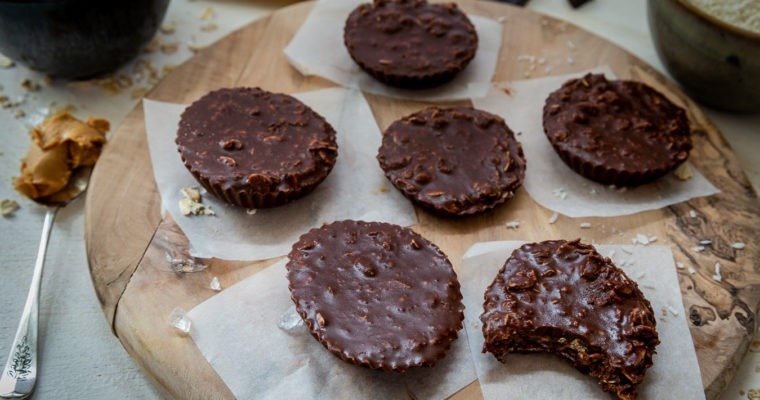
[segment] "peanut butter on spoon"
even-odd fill
[[[80,167],[94,165],[98,158],[102,148],[106,141],[105,135],[111,126],[107,120],[90,118],[85,122],[79,120],[67,113],[63,112],[50,118],[39,126],[32,129],[30,133],[33,142],[26,155],[21,161],[21,176],[15,179],[15,189],[34,200],[43,199],[55,201],[55,194],[64,189],[68,184],[73,172]]]

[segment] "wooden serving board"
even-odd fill
[[[670,245],[676,259],[695,271],[678,270],[684,305],[697,352],[707,398],[715,398],[729,380],[752,339],[760,297],[760,248],[753,240],[760,226],[760,204],[729,146],[696,105],[664,77],[628,52],[575,26],[516,7],[486,1],[460,4],[468,13],[505,19],[502,46],[494,81],[505,81],[544,76],[543,67],[530,71],[530,63],[517,60],[520,54],[544,56],[553,67],[552,74],[566,74],[601,65],[610,65],[617,76],[647,82],[687,109],[695,135],[691,161],[722,193],[654,211],[616,218],[584,218],[596,228],[580,230],[578,221],[563,217],[553,225],[546,223],[552,212],[536,204],[522,188],[508,204],[484,215],[461,220],[445,220],[418,210],[419,224],[413,228],[440,246],[457,267],[465,250],[474,242],[496,240],[540,240],[580,237],[591,243],[625,243],[640,232],[659,237],[657,244]],[[169,326],[168,316],[176,306],[189,310],[216,293],[207,287],[212,276],[217,276],[225,288],[273,263],[200,260],[209,266],[203,273],[174,273],[166,256],[181,258],[187,254],[187,240],[170,217],[161,218],[159,196],[154,180],[147,145],[141,104],[129,114],[111,138],[94,172],[86,202],[86,245],[92,278],[106,316],[126,349],[166,393],[174,397],[205,399],[234,397],[189,338],[180,336]],[[334,86],[321,78],[302,76],[288,64],[282,52],[311,9],[312,3],[301,3],[284,9],[239,30],[195,56],[168,76],[148,96],[153,99],[186,104],[211,90],[230,86],[261,86],[271,91],[292,93]],[[402,116],[422,108],[428,104],[367,95],[381,130]],[[481,397],[478,384],[469,386],[454,398],[476,399]],[[700,238],[713,241],[703,253],[691,250]],[[504,228],[507,221],[519,218],[523,223],[518,230]],[[722,264],[722,282],[713,279],[715,262]],[[731,248],[733,242],[747,243],[743,251]],[[569,40],[575,44],[574,51],[567,46]]]

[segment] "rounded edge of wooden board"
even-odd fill
[[[140,252],[140,257],[133,263],[117,264],[120,267],[115,269],[120,273],[114,275],[113,263],[104,263],[103,259],[96,257],[100,244],[109,245],[107,242],[103,244],[103,234],[107,234],[111,232],[100,232],[97,228],[104,228],[100,221],[95,222],[100,212],[104,212],[112,198],[107,200],[93,195],[96,200],[91,200],[89,194],[85,212],[86,216],[86,226],[89,228],[87,232],[88,259],[90,260],[90,267],[99,297],[103,303],[106,314],[113,321],[116,332],[122,342],[127,338],[122,338],[126,333],[127,326],[121,326],[117,329],[116,318],[116,310],[122,293],[127,290],[130,283],[130,279],[133,273],[143,267],[149,267],[141,264],[142,254],[147,251],[153,242],[153,234],[159,227],[161,223],[160,216],[155,219],[152,219],[160,206],[160,202],[155,202],[158,198],[152,178],[152,172],[146,177],[140,177],[144,180],[147,179],[150,183],[150,188],[151,192],[149,197],[154,201],[153,203],[147,202],[134,205],[134,209],[138,209],[146,208],[153,211],[153,214],[148,213],[147,223],[141,233],[142,244],[136,247],[144,246]],[[597,37],[585,31],[580,28],[572,27],[568,30],[569,23],[540,15],[526,10],[509,8],[511,9],[507,14],[514,13],[518,14],[523,13],[527,13],[532,14],[532,18],[545,19],[551,22],[548,26],[552,29],[561,29],[563,25],[565,27],[563,33],[570,32],[574,29],[580,30],[583,34],[593,36],[594,40],[601,41],[606,45],[625,55],[637,68],[641,69],[640,73],[651,78],[653,77],[670,92],[680,98],[683,103],[689,106],[691,116],[695,117],[701,126],[704,126],[706,131],[705,135],[709,143],[718,150],[719,155],[727,156],[728,164],[736,164],[727,146],[715,129],[706,119],[699,109],[678,90],[672,84],[668,82],[644,63],[633,56],[602,38]],[[210,57],[217,50],[222,57],[229,57],[232,44],[240,36],[246,36],[252,34],[252,32],[265,26],[271,23],[272,19],[280,18],[287,14],[300,12],[302,17],[308,10],[309,4],[300,4],[277,11],[270,16],[255,22],[233,33],[213,46],[187,62],[176,71],[184,71],[188,73],[198,69],[208,68],[201,57]],[[142,135],[144,140],[144,127],[142,127],[142,113],[139,105],[127,118],[114,135],[112,144],[116,142],[117,137],[120,139],[130,133],[134,135]],[[705,385],[709,397],[714,397],[720,389],[719,387],[725,385],[731,374],[728,370],[733,363],[728,363],[722,373],[714,374],[715,378],[710,383]],[[168,77],[158,85],[150,95],[150,97],[156,97],[168,100],[181,101],[176,99],[177,94],[173,91],[165,90],[173,83],[170,78],[177,80],[179,75],[173,74],[173,77]],[[496,10],[496,15],[504,14],[499,7],[511,7],[506,5],[493,3],[464,3],[462,8],[473,9],[477,13],[493,15]],[[194,87],[193,90],[184,91],[182,95],[185,98],[192,98],[207,91],[200,87]],[[113,290],[109,291],[107,285],[105,289],[101,286],[105,284],[114,286],[114,283],[123,284],[123,287],[116,297]],[[228,83],[223,79],[215,76],[209,84],[205,86],[217,87]],[[734,351],[731,355],[731,359],[736,361],[737,355],[743,355],[742,344],[734,345]],[[317,83],[312,83],[318,81],[318,78],[296,77],[300,80],[298,84],[303,85],[305,81],[313,80],[311,84],[321,85],[325,86],[325,82]],[[240,75],[244,74],[248,66],[247,60],[240,68]],[[746,180],[740,170],[736,176],[739,181]],[[423,214],[421,220],[421,225],[424,226],[429,217]],[[102,179],[106,180],[113,177],[104,175],[95,180],[98,182]],[[111,274],[101,274],[104,266],[107,271],[110,267]],[[129,124],[136,124],[140,129],[134,129],[134,127],[129,127]],[[672,207],[667,210],[663,210],[663,213],[672,212]],[[630,74],[636,73],[635,68],[631,68]],[[104,151],[104,157],[108,156],[109,150]],[[107,296],[110,303],[106,304],[104,300]],[[750,338],[746,338],[744,348],[748,343]],[[297,7],[300,7],[300,11],[291,11]],[[290,69],[290,75],[298,74]],[[113,307],[110,315],[107,307]],[[136,349],[129,352],[135,356]],[[95,188],[98,189],[98,184],[94,182]],[[141,363],[145,366],[144,360],[140,359]],[[91,188],[91,193],[98,191]],[[289,18],[298,20],[300,24],[300,18]],[[517,55],[512,54],[508,57],[514,57]],[[115,275],[117,280],[112,280]],[[109,243],[113,247],[113,241]],[[758,307],[754,305],[754,311]],[[245,55],[245,50],[241,52]],[[234,63],[224,63],[227,65]],[[97,176],[94,174],[93,179]]]

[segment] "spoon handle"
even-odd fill
[[[37,375],[37,357],[39,296],[41,279],[49,237],[58,207],[50,207],[46,213],[38,252],[30,288],[17,331],[6,363],[0,379],[0,397],[22,399],[27,397],[34,391]]]

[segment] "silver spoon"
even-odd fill
[[[0,379],[0,397],[22,399],[27,397],[33,392],[37,377],[37,355],[39,300],[40,285],[48,242],[56,214],[58,210],[83,193],[87,188],[92,167],[84,167],[77,170],[71,178],[68,186],[61,191],[47,198],[35,200],[40,204],[47,206],[48,210],[45,215],[41,239],[33,274],[31,285],[16,334],[6,363]]]

